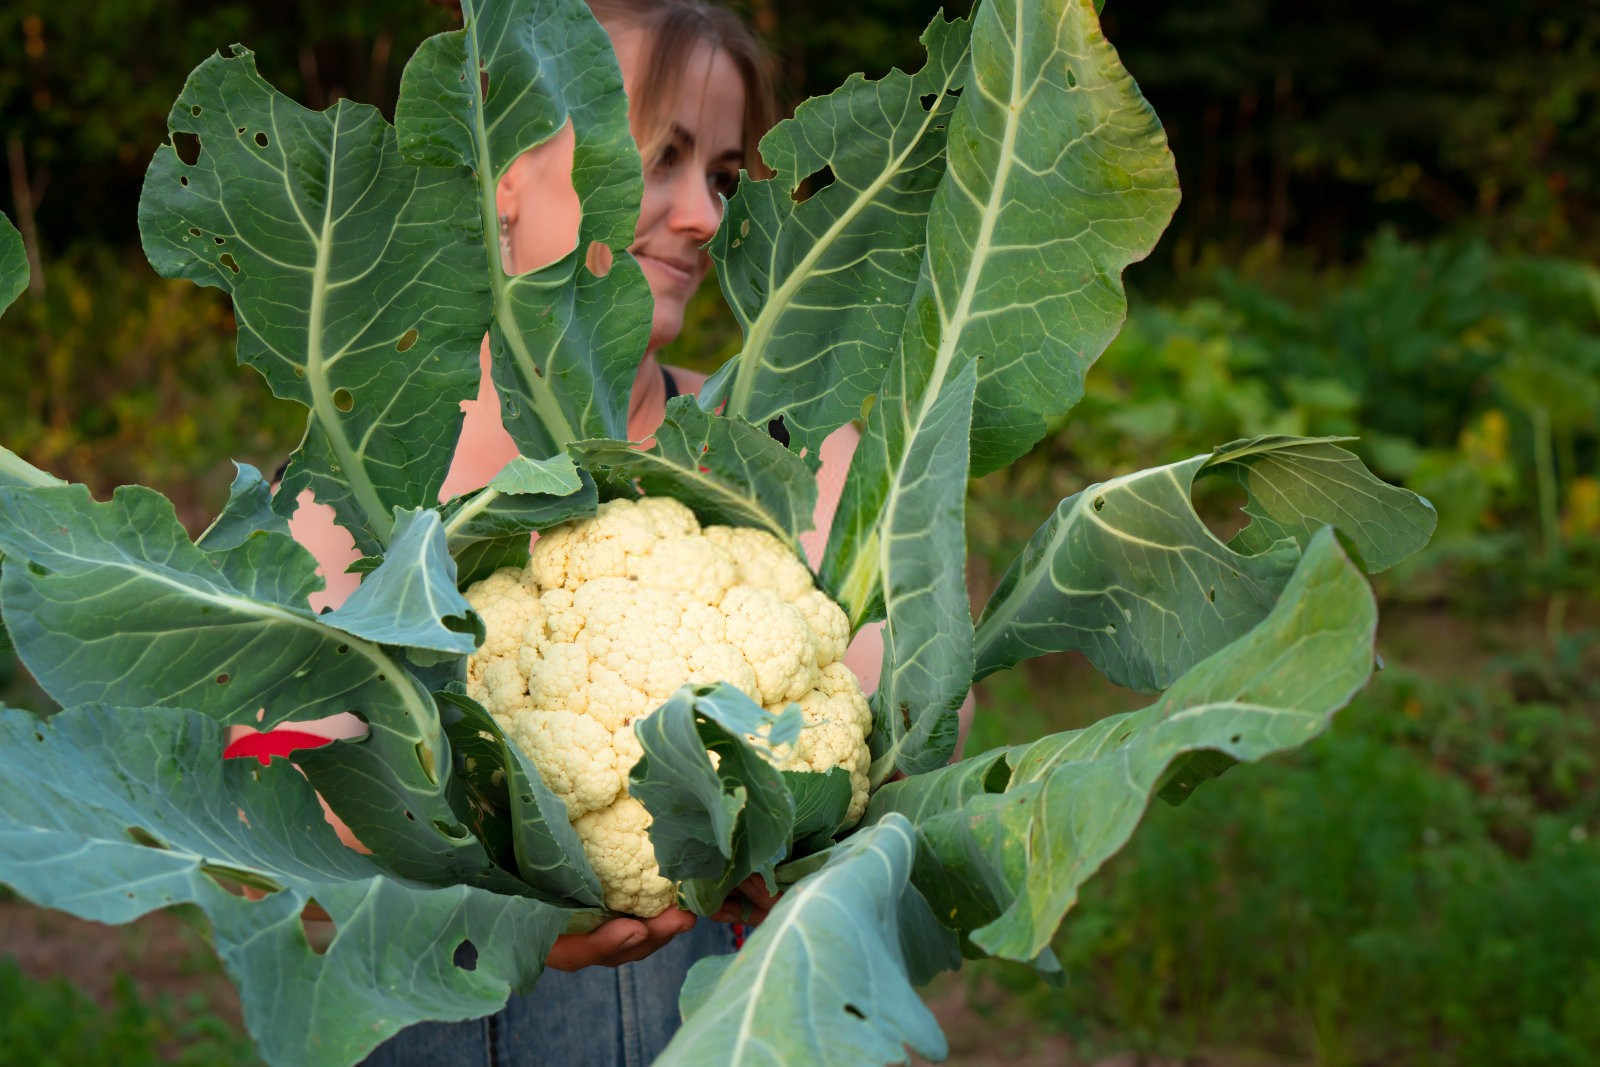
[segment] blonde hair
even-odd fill
[[[744,168],[758,179],[769,174],[756,148],[760,139],[776,120],[776,106],[767,52],[751,30],[733,11],[699,0],[587,0],[594,16],[614,35],[620,28],[643,32],[646,43],[643,59],[643,83],[650,91],[630,101],[631,116],[638,132],[641,153],[648,166],[670,137],[672,102],[677,99],[696,45],[705,44],[726,54],[739,72],[744,86],[745,103],[742,127]]]

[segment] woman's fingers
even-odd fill
[[[643,959],[692,926],[695,920],[693,914],[677,908],[670,909],[648,920],[621,917],[607,921],[589,933],[560,935],[546,960],[546,965],[559,970],[574,971],[590,966],[615,966]]]
[[[752,874],[736,888],[712,917],[715,921],[753,925],[762,922],[778,899],[776,895],[768,893],[764,879],[758,874]]]

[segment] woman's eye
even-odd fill
[[[738,173],[730,171],[716,171],[708,175],[708,183],[712,191],[730,200],[738,188]]]

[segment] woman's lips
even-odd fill
[[[648,252],[635,250],[634,254],[640,261],[642,266],[651,267],[662,276],[663,280],[681,286],[692,286],[697,279],[697,273],[692,262],[655,256]]]

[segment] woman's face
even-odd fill
[[[701,248],[714,235],[721,218],[720,198],[731,195],[743,162],[744,82],[726,52],[700,44],[685,66],[677,97],[666,109],[669,135],[652,158],[644,159],[644,190],[634,242],[629,249],[640,263],[655,299],[649,350],[668,344],[681,330],[685,306],[709,270],[710,258]],[[575,136],[570,125],[554,138],[519,157],[500,182],[500,212],[507,217],[511,249],[509,268],[519,273],[539,268],[564,256],[576,246],[581,209],[570,179]],[[612,34],[625,86],[631,98],[649,89],[642,85],[649,44],[644,33],[625,29]]]

